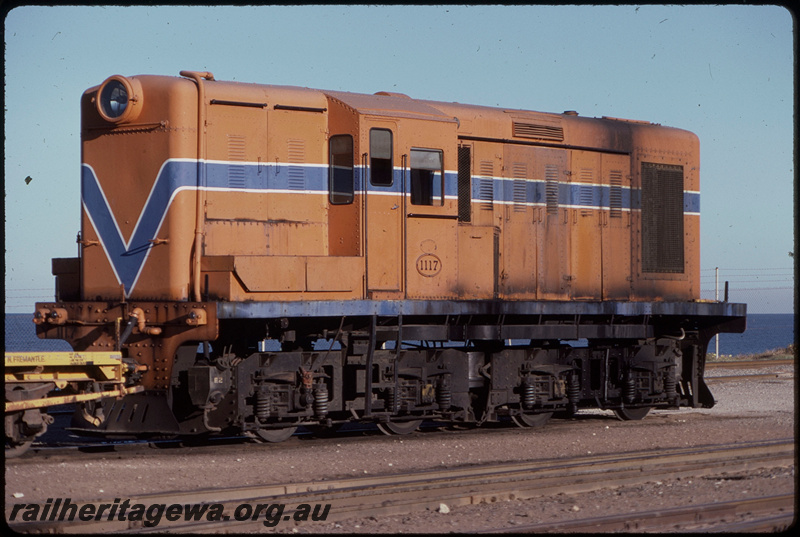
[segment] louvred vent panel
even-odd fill
[[[554,141],[564,141],[564,135],[562,126],[540,124],[514,121],[513,124],[513,136],[523,138],[538,139]]]

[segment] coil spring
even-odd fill
[[[568,398],[572,412],[576,412],[577,410],[578,403],[580,399],[581,388],[579,375],[577,372],[573,372],[569,377],[569,381],[567,391]]]
[[[328,403],[329,403],[327,387],[324,382],[320,382],[315,385],[314,392],[314,411],[317,418],[324,418],[328,413]]]
[[[634,401],[636,394],[636,389],[635,376],[633,370],[629,370],[626,372],[623,395],[625,402],[630,403]]]
[[[664,384],[665,391],[667,396],[668,400],[674,400],[677,396],[677,391],[676,387],[677,385],[676,372],[674,367],[669,367],[665,373]]]
[[[265,422],[269,419],[272,408],[271,399],[268,393],[260,392],[256,392],[255,409],[255,414],[257,419],[262,422]]]
[[[386,401],[387,408],[390,412],[395,413],[398,411],[396,392],[393,386],[386,389]]]
[[[437,402],[439,406],[440,410],[445,411],[449,410],[452,404],[452,393],[449,384],[445,378],[442,378],[439,382],[437,386]]]
[[[523,381],[522,388],[522,404],[523,408],[528,409],[532,409],[536,404],[537,399],[535,385],[532,379],[527,378]]]

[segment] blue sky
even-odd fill
[[[554,112],[577,110],[582,116],[611,116],[645,120],[694,131],[701,139],[701,260],[703,287],[713,289],[714,267],[720,267],[720,280],[731,280],[731,300],[748,302],[750,312],[792,312],[794,231],[793,92],[793,20],[787,9],[769,6],[342,6],[176,7],[17,7],[5,17],[5,166],[6,312],[31,312],[36,300],[52,300],[51,258],[77,256],[76,236],[80,226],[79,168],[80,164],[79,101],[82,92],[113,74],[178,74],[181,69],[211,71],[220,80],[294,85],[359,92],[396,91],[418,98]]]

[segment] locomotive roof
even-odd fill
[[[411,98],[405,94],[380,91],[374,94],[366,94],[347,92],[320,90],[325,94],[337,100],[362,114],[395,115],[399,113],[410,115],[424,116],[428,119],[440,118],[444,120],[451,120],[455,117],[461,115],[465,117],[488,117],[494,115],[504,117],[508,114],[541,118],[557,118],[560,114],[549,113],[526,110],[517,110],[495,107]]]
[[[631,130],[658,128],[659,136],[679,137],[689,140],[696,139],[695,135],[682,129],[661,126],[650,122],[617,118],[580,116],[574,112],[556,113],[419,99],[412,98],[404,94],[380,91],[374,94],[370,94],[287,86],[266,86],[267,93],[273,94],[277,91],[286,96],[311,101],[328,99],[348,108],[361,115],[369,115],[402,118],[411,118],[456,123],[460,135],[477,135],[499,139],[524,139],[618,151],[630,151]]]
[[[658,128],[659,135],[695,139],[694,135],[684,130],[665,127],[650,122],[606,117],[578,116],[575,112],[556,113],[429,100],[415,99],[403,94],[382,91],[374,94],[319,89],[297,86],[264,84],[217,80],[207,82],[207,98],[233,99],[323,110],[334,104],[348,108],[360,115],[423,119],[457,124],[458,134],[502,139],[528,139],[553,143],[622,151],[631,151],[630,138],[632,130]],[[192,84],[188,79],[155,75],[140,75],[136,78],[148,79],[157,84]],[[92,87],[87,93],[97,89]]]
[[[209,90],[213,92],[235,93],[241,98],[267,94],[273,99],[284,99],[301,101],[305,105],[324,106],[325,98],[331,98],[361,114],[414,116],[433,120],[455,121],[456,116],[460,119],[493,119],[507,122],[508,117],[557,121],[563,120],[571,116],[578,116],[573,112],[557,113],[469,104],[411,98],[404,94],[381,91],[374,94],[369,94],[311,88],[299,86],[254,83],[220,80],[207,81]],[[581,120],[613,120],[617,122],[650,125],[654,125],[647,121],[642,121],[608,117],[596,118],[580,115]],[[169,81],[182,80],[175,77],[156,75],[138,75],[133,78]],[[93,86],[87,93],[97,89]]]
[[[413,99],[403,94],[384,92],[373,94],[364,94],[335,91],[323,91],[323,93],[362,114],[377,115],[385,115],[409,117],[420,117],[426,119],[437,119],[447,121],[455,121],[452,115],[447,115],[427,101]]]

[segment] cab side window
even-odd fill
[[[410,200],[412,205],[420,205],[439,206],[443,205],[443,184],[444,178],[443,155],[441,150],[423,149],[410,149]]]
[[[391,186],[393,182],[393,156],[392,131],[387,129],[374,128],[370,130],[370,181],[372,185],[379,186]]]
[[[329,162],[329,199],[331,204],[348,204],[353,202],[354,196],[354,168],[353,137],[349,135],[336,135],[330,137],[329,146],[330,153]]]

